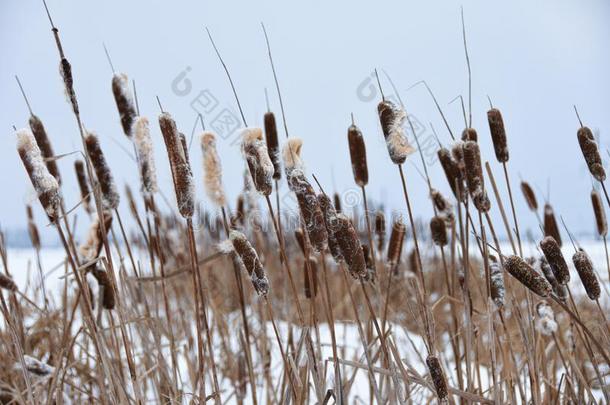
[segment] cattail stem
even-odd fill
[[[252,399],[254,405],[257,404],[255,379],[252,371],[253,367],[250,346],[250,335],[249,324],[247,318],[243,282],[239,271],[239,267],[235,261],[235,254],[232,253],[231,258],[234,275],[238,291],[238,296],[239,300],[245,339],[244,345],[244,349],[246,353],[246,359],[248,367],[249,377],[251,387]],[[226,236],[229,237],[229,228],[225,208],[223,205],[221,211]]]
[[[519,256],[523,256],[522,246],[521,241],[518,223],[514,202],[512,194],[512,189],[510,183],[507,167],[507,163],[503,161],[502,165],[505,179],[509,196],[514,225],[515,225],[515,231],[517,240],[517,244],[519,249]]]
[[[207,316],[207,304],[208,300],[207,293],[207,289],[201,279],[198,269],[198,264],[196,244],[192,219],[190,217],[186,219],[192,270],[194,279],[195,296],[200,298],[201,302],[201,313],[199,310],[199,304],[196,299],[196,316],[203,321],[204,332],[206,336],[207,344],[212,372],[212,377],[214,389],[213,395],[215,399],[216,404],[220,404],[220,391],[218,381],[214,356],[214,352],[212,344],[212,339]],[[200,335],[198,333],[199,367],[199,376],[202,380],[202,390],[205,383],[203,364],[203,349]]]
[[[498,188],[489,163],[487,160],[485,163],[486,170],[497,202],[506,231],[508,237],[513,251],[513,254],[517,254],[517,250],[513,238],[513,234],[508,223],[508,219],[503,205],[502,200],[499,194]]]

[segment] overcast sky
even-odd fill
[[[542,201],[550,178],[551,202],[574,230],[589,232],[594,228],[589,196],[591,182],[576,140],[577,121],[571,105],[577,104],[585,124],[600,132],[604,160],[610,159],[606,151],[610,129],[610,7],[605,0],[575,1],[431,1],[156,1],[79,1],[47,0],[74,72],[75,86],[85,125],[98,133],[119,184],[137,184],[137,171],[127,152],[131,147],[122,132],[110,87],[112,73],[101,45],[107,44],[116,69],[136,80],[141,112],[151,119],[161,186],[172,199],[167,159],[156,120],[159,110],[154,97],[158,94],[165,109],[174,115],[182,131],[189,135],[199,110],[208,126],[219,127],[223,117],[239,117],[228,83],[203,29],[209,27],[232,73],[249,125],[261,125],[265,108],[264,88],[268,88],[272,110],[280,112],[260,22],[266,23],[280,81],[290,134],[304,138],[303,155],[309,171],[315,173],[327,189],[354,190],[345,133],[352,112],[366,139],[369,166],[371,199],[382,199],[388,208],[405,209],[397,171],[388,158],[376,115],[379,96],[370,79],[375,66],[391,75],[408,109],[421,125],[420,140],[429,142],[431,121],[444,143],[451,139],[423,86],[407,89],[418,80],[426,80],[435,92],[455,134],[464,128],[459,103],[448,104],[458,94],[467,95],[467,73],[461,35],[460,6],[464,7],[473,77],[472,124],[478,131],[484,158],[490,161],[503,195],[506,191],[501,169],[494,157],[486,117],[488,94],[504,116],[510,149],[509,169],[523,226],[535,229],[535,217],[528,212],[518,188],[520,175],[531,183]],[[3,0],[0,6],[0,125],[5,135],[0,137],[0,223],[4,229],[25,225],[24,203],[33,199],[31,186],[16,152],[12,125],[27,126],[28,113],[13,76],[19,74],[35,113],[44,121],[57,155],[80,150],[77,126],[65,99],[58,69],[58,55],[41,1]],[[243,163],[236,141],[238,133],[220,129],[219,151],[223,162],[226,189],[232,203],[241,188]],[[428,219],[431,213],[424,182],[410,162],[405,167],[417,215]],[[72,168],[74,155],[60,161],[68,207],[77,203],[76,184]],[[432,149],[426,149],[434,186],[449,191]],[[207,205],[201,182],[201,152],[196,142],[191,152],[197,183],[197,196]],[[382,73],[384,92],[392,93],[388,81]],[[422,168],[418,155],[409,160]],[[37,216],[42,222],[43,214],[36,202]],[[493,212],[497,217],[497,206],[492,198]]]

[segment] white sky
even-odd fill
[[[374,66],[390,72],[409,109],[425,127],[424,139],[430,132],[428,122],[432,122],[444,143],[450,142],[447,132],[423,86],[406,91],[411,84],[425,78],[435,92],[456,134],[464,128],[458,103],[447,105],[457,94],[467,95],[467,76],[461,36],[460,5],[464,5],[473,75],[473,125],[478,131],[484,157],[490,161],[504,195],[505,189],[500,167],[495,160],[486,119],[487,93],[504,114],[511,156],[509,167],[523,225],[536,229],[534,216],[528,212],[518,189],[519,174],[535,186],[540,201],[550,178],[552,204],[574,230],[588,232],[594,228],[589,196],[591,182],[576,141],[577,122],[571,106],[576,103],[586,124],[600,131],[604,160],[610,159],[606,151],[610,122],[610,23],[610,6],[604,0],[574,1],[451,2],[437,1],[304,1],[120,1],[86,2],[49,0],[49,5],[74,71],[75,85],[85,125],[98,133],[120,187],[127,181],[136,186],[136,168],[120,146],[131,148],[122,132],[110,89],[111,71],[104,56],[102,41],[109,47],[115,67],[136,80],[141,111],[151,119],[161,185],[170,197],[168,164],[156,120],[158,109],[154,96],[159,95],[165,109],[173,114],[183,132],[190,134],[196,114],[189,104],[201,90],[208,90],[218,101],[218,108],[205,117],[207,125],[225,107],[237,112],[227,80],[205,34],[204,26],[209,26],[231,71],[250,125],[261,125],[265,106],[263,88],[268,87],[273,111],[280,113],[260,24],[263,20],[268,30],[285,103],[290,134],[305,138],[303,154],[309,170],[315,173],[327,189],[333,189],[331,168],[338,191],[354,188],[347,147],[346,131],[352,111],[366,138],[370,178],[369,195],[374,199],[382,198],[388,207],[404,209],[397,169],[389,161],[376,116],[376,101],[365,101],[359,85],[366,87]],[[4,195],[0,199],[0,223],[3,228],[16,228],[25,225],[24,202],[32,199],[31,187],[16,152],[12,125],[27,126],[28,113],[12,75],[20,75],[34,111],[44,121],[58,155],[81,149],[76,124],[64,97],[55,46],[41,1],[4,0],[0,6],[0,110],[0,126],[6,135],[0,137],[0,185]],[[219,143],[227,191],[232,202],[241,188],[243,163],[233,137]],[[424,182],[410,164],[405,167],[417,214],[427,219],[431,214]],[[72,166],[74,156],[60,162],[69,207],[78,201]],[[192,88],[190,94],[181,97],[172,91],[172,83],[186,68]],[[197,143],[191,152],[199,196],[206,203],[201,182],[201,158]],[[435,186],[449,192],[439,164],[430,167]],[[37,216],[42,221],[43,215],[36,202]],[[386,93],[391,93],[388,82],[383,82]],[[410,159],[420,167],[419,156]],[[494,216],[498,211],[492,198]]]

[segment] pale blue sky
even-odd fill
[[[408,86],[424,78],[432,86],[456,134],[464,128],[458,104],[447,105],[457,94],[467,94],[467,77],[461,37],[460,6],[464,5],[473,75],[473,126],[477,129],[485,159],[489,159],[504,194],[505,189],[500,167],[494,159],[486,118],[487,93],[504,114],[511,156],[509,166],[524,227],[535,227],[534,217],[528,212],[518,189],[519,173],[539,189],[546,190],[547,179],[551,179],[551,202],[575,230],[588,232],[594,229],[589,198],[591,183],[576,141],[577,122],[571,106],[576,103],[586,124],[600,131],[604,160],[610,160],[605,150],[610,129],[610,6],[604,0],[578,1],[418,1],[171,1],[80,1],[48,0],[74,72],[75,84],[85,125],[98,132],[119,184],[137,182],[136,168],[119,145],[131,149],[122,132],[110,88],[111,73],[101,43],[106,42],[117,69],[136,79],[141,110],[153,123],[157,163],[163,189],[172,197],[166,155],[156,122],[158,109],[154,96],[159,95],[165,108],[174,115],[183,132],[190,134],[196,114],[189,104],[204,89],[219,102],[215,109],[204,117],[208,124],[225,107],[237,112],[228,83],[206,36],[204,26],[209,26],[230,68],[250,125],[261,125],[265,106],[263,88],[269,88],[272,108],[280,115],[260,24],[263,20],[269,33],[286,108],[290,134],[305,138],[303,154],[309,170],[316,173],[327,189],[332,189],[331,167],[338,189],[354,188],[347,148],[346,131],[352,111],[366,139],[370,170],[369,195],[376,200],[382,197],[388,207],[404,209],[397,169],[389,162],[376,117],[376,101],[367,101],[365,91],[374,66],[390,72],[409,109],[426,128],[422,138],[429,134],[428,122],[432,122],[444,142],[450,141],[432,102],[421,86],[407,92]],[[41,1],[3,0],[0,6],[0,110],[0,126],[5,134],[0,139],[0,184],[5,193],[0,200],[0,224],[7,229],[24,225],[24,202],[32,199],[31,187],[15,150],[12,126],[25,127],[29,115],[12,75],[19,73],[35,112],[45,123],[57,155],[81,149],[76,125],[64,97],[58,69],[58,56]],[[219,144],[228,196],[232,202],[241,188],[243,163],[233,136]],[[427,219],[431,213],[424,182],[411,165],[405,166],[417,214]],[[77,201],[71,156],[60,162],[69,207]],[[172,90],[172,83],[187,67],[191,91],[182,97]],[[197,196],[206,202],[201,183],[200,150],[196,144],[191,154],[197,179]],[[448,188],[439,165],[432,164],[433,183],[446,192]],[[384,80],[385,92],[390,93],[389,84]],[[420,166],[418,156],[410,159]]]

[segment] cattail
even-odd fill
[[[235,228],[238,224],[242,226],[244,226],[245,216],[245,206],[244,208],[245,203],[244,198],[242,194],[239,194],[237,198],[236,211],[231,221],[232,223],[232,228]]]
[[[64,84],[65,92],[66,96],[72,107],[74,114],[79,115],[79,109],[74,88],[74,84],[72,72],[71,65],[68,60],[64,57],[62,57],[60,63],[60,73],[62,77]]]
[[[242,135],[242,149],[255,187],[258,192],[266,196],[271,194],[273,187],[274,166],[268,154],[266,145],[263,140],[261,128],[244,128]]]
[[[451,211],[452,209],[451,203],[445,198],[441,192],[435,189],[430,189],[430,196],[435,207],[439,212],[446,213]]]
[[[573,255],[572,260],[574,265],[585,288],[588,297],[592,300],[596,300],[600,297],[601,291],[599,282],[595,274],[592,261],[591,260],[584,250],[580,249]]]
[[[504,267],[508,272],[525,286],[538,295],[542,297],[546,297],[550,295],[552,288],[545,278],[536,272],[534,268],[519,256],[512,255],[505,258],[504,263]]]
[[[291,189],[295,192],[299,206],[301,216],[311,243],[316,252],[323,252],[327,245],[328,234],[325,226],[324,215],[322,211],[317,197],[313,188],[301,171],[293,171],[288,178]]]
[[[577,132],[577,136],[579,144],[587,165],[592,176],[597,180],[601,182],[605,181],[606,177],[605,171],[603,167],[597,144],[591,131],[588,127],[580,127]]]
[[[365,263],[367,271],[367,275],[364,280],[370,281],[374,281],[376,274],[375,262],[371,250],[367,244],[362,244],[362,249],[363,255],[365,259]]]
[[[348,129],[348,142],[353,174],[356,184],[362,187],[368,184],[368,171],[366,155],[366,149],[362,133],[356,125],[352,124]]]
[[[408,142],[403,127],[403,123],[406,117],[406,112],[391,102],[385,100],[378,103],[378,112],[381,125],[390,157],[393,163],[397,164],[401,164],[405,162],[408,155],[416,151]]]
[[[45,164],[39,148],[31,131],[27,129],[22,129],[17,132],[17,150],[28,174],[41,204],[45,210],[49,219],[53,222],[59,213],[60,202],[59,185],[55,177],[50,174],[48,169]]]
[[[378,210],[375,216],[375,232],[377,239],[377,251],[380,252],[382,251],[385,243],[386,233],[386,227],[385,216],[382,210]]]
[[[37,116],[32,114],[29,119],[29,125],[39,148],[47,166],[49,173],[55,177],[59,185],[61,185],[61,178],[51,143],[44,126],[41,120]]]
[[[32,245],[35,250],[40,250],[41,245],[40,240],[39,232],[33,217],[33,212],[32,207],[28,204],[26,207],[26,211],[28,222],[28,232]]]
[[[127,75],[122,73],[117,73],[113,75],[112,82],[112,90],[117,107],[121,120],[122,127],[124,132],[127,137],[131,137],[133,124],[136,117],[136,112],[132,96],[129,88],[129,84]]]
[[[567,299],[567,290],[565,285],[559,283],[551,266],[545,256],[541,256],[539,262],[540,270],[549,283],[552,287],[553,293],[563,300]]]
[[[292,172],[296,170],[303,172],[305,171],[304,164],[300,156],[301,151],[303,142],[300,138],[289,138],[283,148],[282,153],[286,175],[289,178]],[[290,187],[290,181],[289,184]]]
[[[449,150],[445,148],[441,147],[437,153],[440,162],[450,187],[457,200],[461,201],[465,201],[466,196],[465,189],[463,185],[463,175],[457,162],[453,159]]]
[[[269,288],[269,283],[267,279],[261,262],[257,253],[243,233],[235,230],[230,230],[229,239],[231,242],[235,251],[239,257],[244,267],[251,277],[254,288],[259,295],[267,295]]]
[[[343,214],[337,214],[335,224],[335,233],[338,245],[342,256],[352,277],[357,278],[366,278],[367,274],[366,264],[361,244],[351,221]]]
[[[542,335],[549,336],[553,335],[557,331],[558,327],[557,323],[554,318],[554,314],[552,308],[547,302],[541,301],[536,306],[536,310],[537,316],[535,320],[535,327]]]
[[[86,148],[99,184],[105,209],[112,210],[117,208],[119,203],[120,199],[113,177],[100,145],[98,137],[93,132],[88,132],[85,139]]]
[[[599,194],[596,190],[592,190],[591,195],[591,199],[594,213],[596,222],[597,229],[599,236],[604,237],[608,234],[608,225],[603,205],[601,198]]]
[[[393,225],[388,246],[387,257],[387,262],[390,267],[396,266],[400,261],[403,243],[406,232],[406,227],[399,218]]]
[[[412,248],[408,255],[409,268],[411,272],[417,274],[421,272],[420,262],[418,259],[418,254],[416,249]]]
[[[209,198],[219,207],[223,207],[226,203],[225,195],[222,184],[222,171],[221,162],[216,147],[216,136],[211,132],[204,132],[201,137],[201,143],[203,156],[204,178],[204,185]]]
[[[303,270],[304,278],[304,291],[306,298],[310,299],[317,296],[318,287],[317,276],[317,266],[318,262],[315,258],[310,256],[304,264],[304,272]],[[310,284],[313,283],[313,286]]]
[[[433,355],[429,355],[426,359],[426,363],[438,398],[440,403],[446,403],[448,396],[448,391],[447,384],[444,373],[441,366],[440,362],[437,357]]]
[[[534,192],[530,185],[526,182],[525,181],[521,181],[520,187],[525,199],[528,206],[530,210],[534,212],[538,210],[538,205],[536,197]]]
[[[89,185],[86,175],[83,161],[77,159],[74,163],[75,171],[79,187],[81,197],[85,211],[90,214],[94,211],[90,203],[91,198],[90,194]]]
[[[501,112],[495,108],[491,108],[487,113],[488,121],[493,144],[496,157],[499,162],[504,163],[509,160],[509,150],[508,150],[506,133]]]
[[[568,267],[559,245],[555,238],[551,236],[546,236],[540,243],[540,247],[553,272],[554,276],[558,283],[563,284],[567,284],[570,280],[570,276]]]
[[[192,218],[194,211],[194,188],[191,169],[187,158],[186,151],[182,144],[175,122],[169,113],[163,112],[159,117],[159,123],[166,147],[170,163],[178,207],[180,214],[185,218]]]
[[[490,293],[491,297],[496,305],[499,309],[504,306],[505,290],[504,276],[501,264],[492,256],[490,256],[489,271],[490,269]]]
[[[152,194],[157,191],[157,180],[153,149],[153,143],[150,135],[149,122],[146,117],[137,117],[133,126],[134,143],[140,172],[141,183],[143,193]]]
[[[546,203],[544,207],[544,232],[545,236],[549,236],[553,237],[559,246],[560,247],[562,246],[562,242],[559,229],[554,213],[552,206],[550,204]]]
[[[99,255],[103,246],[103,242],[106,236],[102,231],[102,225],[98,215],[92,223],[91,223],[86,241],[79,248],[79,253],[84,262],[95,260]],[[104,228],[107,234],[108,233],[112,222],[112,216],[110,212],[103,212],[104,224]]]
[[[432,217],[430,224],[430,231],[432,239],[435,244],[440,247],[445,246],[448,242],[446,227],[446,222],[444,218],[438,215]]]
[[[463,146],[463,152],[467,185],[472,199],[476,208],[480,211],[487,212],[490,208],[490,202],[484,189],[484,184],[479,147],[477,143],[473,141],[466,141]]]
[[[92,269],[91,273],[97,281],[99,286],[102,297],[102,307],[107,310],[113,310],[115,307],[115,297],[113,285],[108,272],[96,266]]]
[[[334,203],[334,207],[337,213],[341,213],[342,211],[341,197],[340,197],[338,193],[334,193],[333,198]]]
[[[274,168],[273,178],[278,181],[281,177],[280,152],[279,147],[277,127],[275,117],[275,115],[270,111],[264,114],[264,121],[265,137],[268,153]]]
[[[463,142],[471,141],[474,142],[478,142],[478,136],[476,130],[473,128],[465,128],[462,133],[462,134],[461,138]]]
[[[0,288],[13,292],[17,292],[17,286],[13,280],[8,276],[3,273],[0,273]]]
[[[320,208],[323,214],[324,223],[326,228],[328,240],[328,246],[332,256],[336,263],[343,261],[343,259],[340,248],[337,241],[336,230],[337,212],[333,206],[329,198],[326,194],[322,193],[317,195],[317,197]]]

